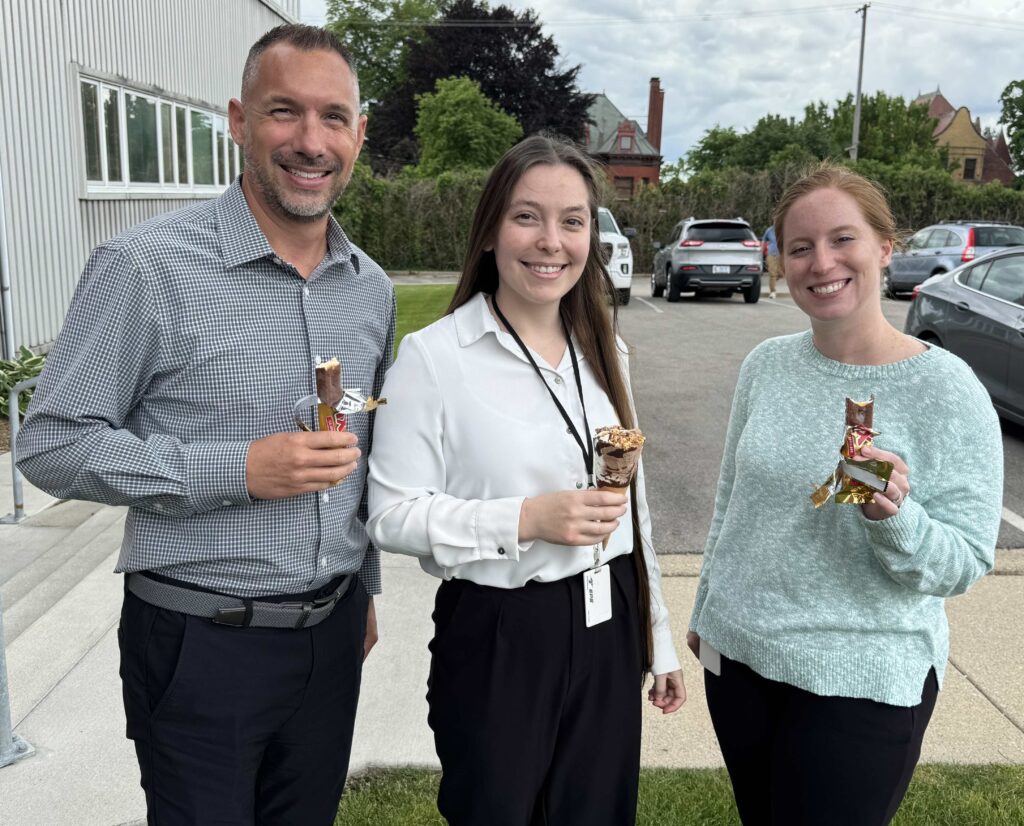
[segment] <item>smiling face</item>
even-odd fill
[[[794,301],[814,322],[828,324],[840,322],[871,323],[880,313],[881,271],[890,262],[893,246],[891,241],[881,239],[868,223],[857,201],[844,191],[833,188],[820,188],[800,197],[790,205],[784,219],[784,245],[781,250],[786,278]]]
[[[557,307],[561,299],[580,279],[587,260],[593,228],[588,188],[580,173],[568,165],[537,164],[527,170],[513,188],[508,205],[499,223],[493,245],[487,248],[494,252],[499,284],[497,293],[501,309],[525,311],[541,306]]]
[[[363,142],[366,119],[359,114],[359,97],[357,81],[342,56],[332,50],[301,50],[285,43],[277,43],[262,54],[254,80],[245,95],[245,101],[232,100],[228,106],[232,137],[245,148],[243,187],[249,199],[282,223],[309,223],[325,220],[330,208],[346,186]]]

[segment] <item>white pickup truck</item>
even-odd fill
[[[636,230],[632,228],[621,229],[611,211],[601,206],[598,210],[598,224],[601,248],[605,258],[605,265],[615,289],[619,305],[629,304],[633,269],[633,256],[629,240],[636,235]]]

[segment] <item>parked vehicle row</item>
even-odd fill
[[[1024,228],[1006,223],[960,220],[931,225],[920,230],[909,239],[903,249],[894,253],[887,272],[886,291],[891,297],[908,292],[931,276],[947,272],[996,250],[1024,245]]]
[[[998,414],[1010,420],[1024,425],[1024,247],[988,254],[948,272],[936,274],[914,289],[912,302],[905,324],[905,332],[932,344],[949,349],[967,362],[988,390]]]
[[[676,224],[667,243],[655,243],[656,251],[651,279],[651,295],[656,298],[664,295],[668,302],[678,301],[683,292],[692,292],[696,298],[706,295],[730,296],[734,293],[741,293],[747,303],[756,303],[760,298],[762,265],[761,243],[747,222],[741,218],[725,219],[697,219],[690,217]]]

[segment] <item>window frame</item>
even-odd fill
[[[79,196],[82,200],[128,199],[197,199],[217,197],[226,190],[242,167],[241,149],[231,137],[227,112],[204,102],[170,94],[156,87],[127,82],[120,78],[72,64],[70,75],[77,110],[74,134]],[[129,164],[128,130],[126,105],[128,94],[151,101],[156,107],[155,147],[159,182],[132,182]],[[214,184],[196,184],[191,130],[192,114],[200,111],[209,118],[212,126],[211,145],[214,162]],[[85,112],[82,96],[85,84],[95,88],[99,141],[100,180],[88,180]],[[121,180],[110,180],[107,140],[107,115],[104,105],[105,89],[114,92],[117,98],[119,151],[121,167]],[[180,136],[178,130],[178,111],[183,111],[185,123],[185,175],[181,176]],[[164,117],[169,120],[170,148],[170,169],[165,162]],[[218,146],[216,124],[223,124],[226,141]]]

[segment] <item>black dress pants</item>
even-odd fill
[[[346,777],[360,681],[368,599],[362,583],[355,581],[327,619],[315,626],[299,630],[232,627],[150,605],[126,590],[119,631],[122,680],[128,735],[135,743],[150,826],[284,826],[329,826],[334,820]],[[331,585],[314,593],[279,598],[290,601],[333,591]]]
[[[429,719],[443,771],[437,808],[452,826],[626,826],[635,823],[640,747],[642,668],[634,561],[626,556],[611,561],[613,619],[587,629],[585,622],[581,574],[553,583],[530,583],[518,589],[486,588],[461,579],[442,582],[437,592],[428,697]]]
[[[933,668],[924,682],[921,704],[911,707],[894,706],[865,699],[820,696],[798,688],[764,678],[744,664],[721,657],[721,677],[705,670],[705,686],[709,710],[734,790],[737,806],[744,826],[883,826],[891,821],[902,801],[920,755],[923,737],[937,698],[938,684]]]

